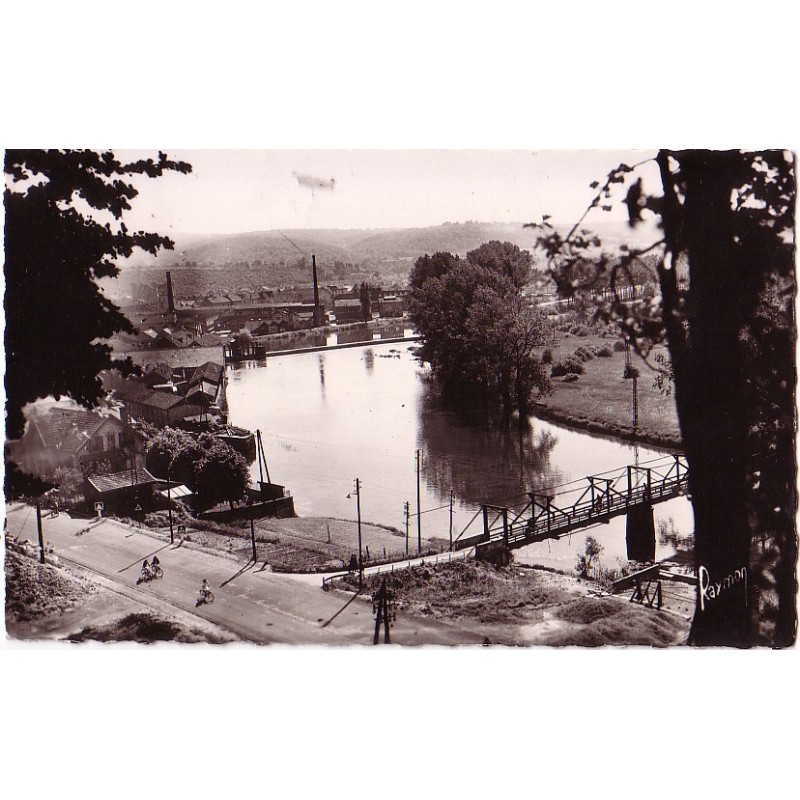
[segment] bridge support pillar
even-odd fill
[[[651,562],[655,560],[655,549],[656,541],[653,508],[649,505],[645,504],[628,509],[626,521],[626,533],[627,555],[628,559],[643,562]]]
[[[488,562],[495,566],[504,567],[509,565],[513,559],[512,552],[504,546],[502,542],[494,541],[476,545],[475,559]]]

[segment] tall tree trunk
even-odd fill
[[[747,475],[746,444],[748,425],[743,390],[741,333],[747,311],[742,266],[735,253],[731,198],[743,162],[740,153],[696,151],[677,153],[684,197],[683,208],[666,209],[665,234],[673,255],[685,248],[689,260],[690,286],[687,333],[678,330],[675,302],[675,266],[662,278],[665,320],[674,370],[676,403],[690,472],[689,485],[695,520],[695,556],[699,579],[697,605],[690,636],[691,643],[698,645],[750,646],[753,642],[750,620],[753,596],[749,556],[750,532],[747,510]],[[674,189],[672,176],[665,194]],[[668,208],[675,195],[666,199]]]

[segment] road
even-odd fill
[[[215,623],[244,639],[260,643],[315,644],[370,644],[375,630],[371,602],[360,598],[351,601],[343,592],[323,592],[319,575],[314,582],[268,571],[252,562],[245,564],[223,554],[199,550],[189,545],[171,544],[157,533],[133,528],[113,520],[103,520],[98,523],[72,518],[63,513],[57,517],[44,517],[43,524],[45,542],[60,559],[85,568],[106,586],[108,581],[159,612],[171,607]],[[391,635],[392,643],[407,645],[427,645],[480,644],[484,639],[478,632],[453,627],[399,613]],[[12,504],[6,506],[8,532],[12,536],[38,543],[35,510],[26,505]],[[164,578],[137,585],[142,561],[157,554],[164,571]],[[203,577],[209,580],[215,595],[215,602],[195,608],[197,593]]]

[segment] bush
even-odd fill
[[[578,374],[574,373],[569,373],[564,376],[563,381],[564,382],[573,382],[578,380],[580,376]]]
[[[631,366],[626,366],[624,372],[623,377],[626,379],[631,379],[639,376],[639,369],[635,367]]]
[[[613,351],[608,346],[604,346],[597,349],[595,354],[599,357],[607,358],[613,356]]]
[[[543,352],[541,358],[541,364],[547,364],[552,363],[553,359],[552,351],[550,348],[546,348]]]
[[[585,337],[589,335],[589,330],[586,325],[582,325],[580,326],[579,326],[577,331],[577,335],[581,337]]]
[[[560,377],[569,374],[584,374],[584,368],[581,360],[573,355],[561,362],[558,362],[553,365],[551,369],[551,377]]]
[[[616,340],[613,345],[613,351],[620,352],[625,351],[626,347],[626,343],[620,340]]]

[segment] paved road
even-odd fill
[[[371,603],[360,598],[350,601],[343,593],[322,591],[318,575],[314,584],[288,576],[270,572],[225,556],[167,542],[155,533],[143,532],[112,520],[94,524],[62,514],[56,518],[45,517],[43,521],[45,541],[59,557],[87,568],[130,590],[138,590],[137,595],[145,604],[150,597],[155,608],[164,609],[164,602],[185,612],[190,612],[222,626],[249,640],[266,643],[317,644],[371,644],[374,628]],[[483,641],[479,633],[434,623],[404,614],[399,614],[392,632],[392,642],[399,644],[477,644]],[[37,543],[35,511],[28,506],[13,504],[6,507],[9,534]],[[143,558],[159,557],[164,573],[164,578],[136,586]],[[215,594],[215,603],[194,607],[197,591],[203,578],[207,578]]]

